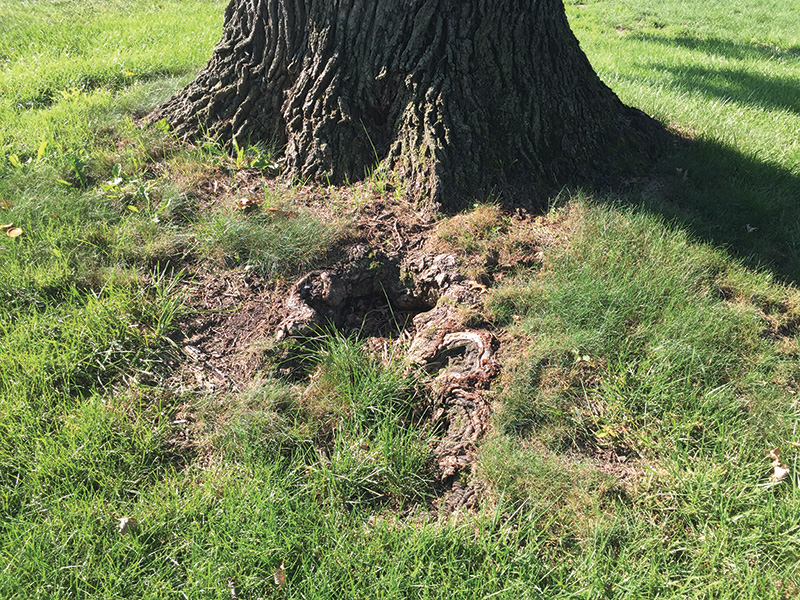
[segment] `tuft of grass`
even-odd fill
[[[262,208],[257,206],[244,210],[233,206],[218,209],[203,217],[194,225],[194,234],[200,254],[226,265],[239,265],[268,276],[284,275],[300,271],[325,254],[337,239],[341,237],[343,229],[340,223],[322,221],[303,210]]]
[[[467,276],[482,283],[491,284],[495,277],[501,278],[508,272],[512,272],[539,263],[539,247],[549,235],[546,229],[531,219],[508,215],[496,203],[478,204],[471,210],[440,221],[434,235],[426,242],[431,252],[452,251],[460,258]]]
[[[366,352],[363,346],[335,333],[322,339],[315,352],[319,365],[310,387],[304,395],[308,408],[319,422],[317,435],[325,456],[317,466],[320,481],[329,494],[343,498],[346,502],[424,500],[432,491],[431,465],[425,429],[421,427],[421,403],[417,383],[402,363],[396,360],[384,366]]]

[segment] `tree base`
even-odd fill
[[[453,2],[449,0],[410,0],[375,3],[319,0],[233,0],[225,13],[224,35],[208,65],[193,83],[153,111],[149,120],[167,119],[179,136],[196,136],[204,130],[240,144],[264,140],[284,147],[290,176],[335,184],[358,181],[378,169],[398,174],[411,198],[456,211],[491,193],[528,193],[569,181],[592,179],[597,175],[640,168],[657,154],[667,140],[663,127],[639,111],[625,106],[597,77],[569,28],[561,0],[506,0],[499,2]]]

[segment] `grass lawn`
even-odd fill
[[[409,369],[401,351],[377,358],[365,341],[331,332],[302,348],[289,368],[272,336],[242,337],[260,361],[234,385],[217,387],[196,374],[177,331],[196,318],[221,318],[255,300],[241,289],[279,290],[351,239],[356,208],[389,190],[377,175],[356,191],[329,191],[320,205],[306,186],[272,186],[281,164],[271,148],[258,146],[228,153],[211,137],[181,145],[160,124],[142,129],[136,122],[202,68],[221,32],[224,0],[0,1],[0,442],[0,597],[5,598],[688,598],[795,598],[800,596],[800,291],[800,7],[797,2],[590,0],[566,3],[570,23],[597,72],[627,102],[654,116],[688,140],[622,195],[563,190],[534,222],[540,244],[535,264],[495,272],[488,258],[525,241],[510,216],[489,202],[440,223],[431,235],[490,286],[481,316],[501,339],[502,375],[492,386],[493,423],[467,479],[481,482],[484,495],[475,510],[440,512],[429,452],[438,435],[417,414],[429,391],[427,376]],[[236,301],[197,308],[203,288]],[[234,204],[258,188],[258,207],[243,211]],[[217,278],[241,287],[211,288]]]

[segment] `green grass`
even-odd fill
[[[494,386],[496,414],[474,471],[488,492],[476,514],[438,515],[430,447],[441,433],[426,425],[425,381],[405,364],[400,350],[380,361],[360,342],[329,331],[291,351],[304,370],[289,381],[276,376],[286,365],[273,365],[241,388],[209,393],[175,384],[175,322],[188,309],[181,282],[201,272],[253,271],[270,283],[312,267],[348,233],[346,223],[302,209],[291,190],[253,198],[247,186],[277,170],[270,148],[244,148],[230,156],[211,138],[182,146],[162,127],[139,128],[135,122],[194,75],[219,37],[224,1],[60,1],[0,2],[0,224],[12,222],[24,231],[18,239],[0,235],[0,596],[4,598],[231,598],[332,598],[793,598],[800,594],[800,473],[797,394],[800,389],[798,254],[800,22],[793,2],[665,2],[594,0],[566,5],[572,25],[597,71],[621,97],[694,139],[660,164],[653,178],[616,197],[564,192],[531,231],[490,203],[442,224],[436,234],[467,262],[471,275],[497,277],[487,313],[503,340],[504,375]],[[765,450],[779,446],[790,474],[775,484]],[[497,265],[486,274],[491,256],[503,263],[524,258],[504,280]],[[276,586],[273,570],[285,563],[287,587]],[[259,204],[242,211],[234,203],[244,195]]]
[[[257,211],[249,214],[233,207],[213,213],[202,219],[196,225],[196,237],[198,241],[198,250],[202,255],[230,264],[240,264],[266,274],[275,276],[285,274],[287,269],[293,272],[308,266],[329,248],[341,233],[341,227],[327,226],[306,212],[293,215]]]
[[[800,17],[793,2],[697,2],[685,3],[619,2],[601,0],[567,5],[571,23],[595,69],[624,102],[637,106],[679,132],[694,138],[697,142],[662,167],[668,183],[645,200],[649,207],[676,219],[705,240],[731,248],[752,266],[765,265],[794,282],[800,275],[798,259],[798,199],[800,195],[800,145],[797,134],[800,129]],[[689,172],[686,180],[674,173],[679,168]]]
[[[643,213],[591,203],[574,203],[560,226],[569,243],[549,251],[541,272],[522,275],[495,291],[491,309],[518,341],[507,352],[504,380],[493,434],[483,447],[480,468],[498,496],[545,512],[548,532],[559,540],[570,540],[578,584],[601,592],[605,584],[620,598],[630,589],[634,596],[714,596],[780,597],[774,582],[796,580],[800,494],[796,472],[799,410],[796,399],[797,350],[795,332],[775,341],[769,322],[795,323],[797,293],[779,288],[768,274],[748,272],[718,250],[692,242],[682,231]],[[782,447],[785,463],[793,465],[791,478],[773,485],[765,449]],[[586,554],[593,558],[578,567]]]

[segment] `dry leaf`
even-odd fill
[[[299,215],[298,211],[280,209],[276,208],[267,208],[266,210],[270,213],[274,214],[278,214],[282,216],[289,217],[294,217]]]
[[[770,480],[774,482],[779,482],[789,474],[790,469],[784,465],[778,462],[778,463],[773,465],[774,469],[774,472]]]
[[[14,206],[13,202],[0,198],[0,209],[4,210],[8,210],[12,208]]]
[[[134,519],[127,517],[122,517],[117,519],[118,523],[118,532],[121,534],[125,534],[129,532],[131,528],[135,523]]]
[[[19,237],[23,232],[21,228],[17,227],[6,230],[6,234],[7,236],[13,238]]]
[[[286,587],[285,572],[285,566],[283,560],[280,567],[276,568],[274,572],[274,578],[275,584],[279,586],[282,590]]]
[[[13,227],[13,222],[1,225],[0,226],[0,230],[5,231]]]
[[[239,208],[244,209],[250,207],[255,206],[261,203],[261,200],[246,198],[240,198],[236,200],[236,204]]]
[[[780,461],[780,457],[781,451],[779,447],[778,447],[764,451],[772,461],[773,474],[770,480],[774,483],[778,483],[788,475],[790,471],[790,469]]]

